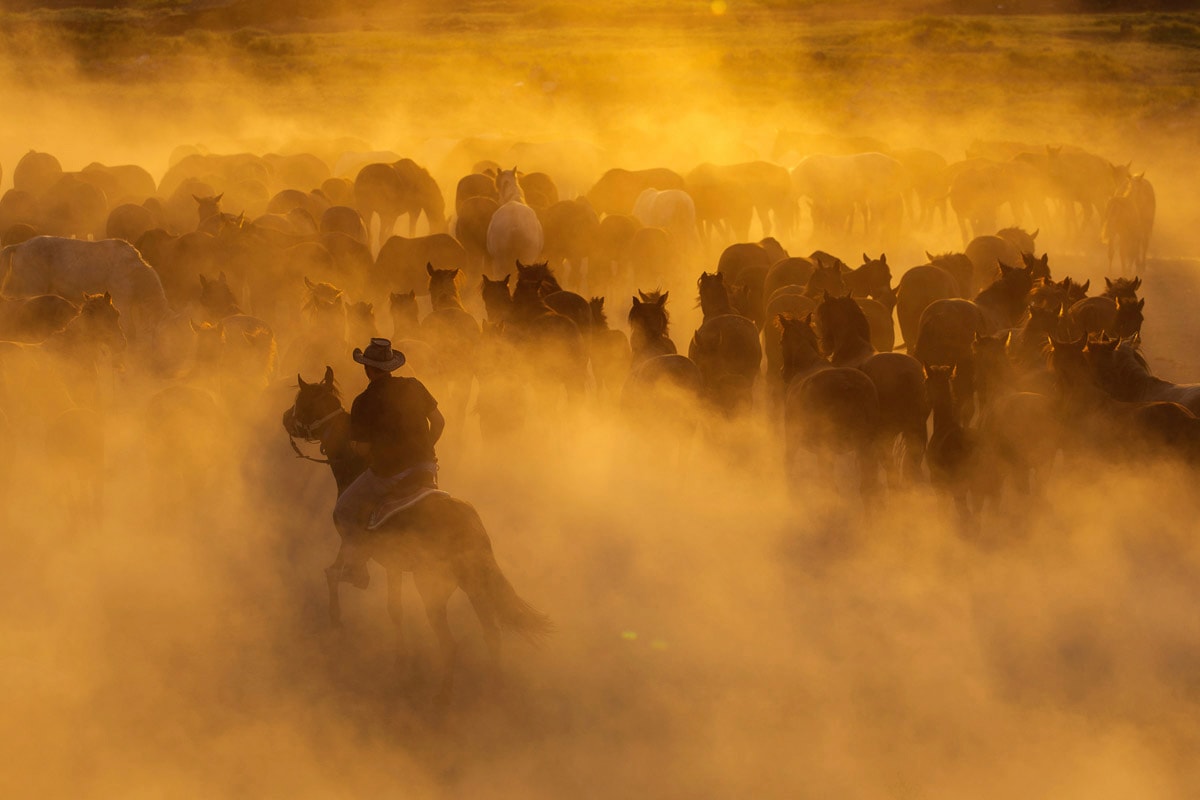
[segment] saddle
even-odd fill
[[[385,501],[373,512],[367,525],[367,530],[372,531],[379,529],[391,518],[397,514],[415,505],[428,497],[435,496],[449,496],[448,492],[432,487],[423,486],[418,488],[412,493],[406,496]]]

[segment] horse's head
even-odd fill
[[[715,273],[702,272],[698,280],[699,304],[706,315],[712,313],[721,313],[729,307],[729,291],[725,284],[723,274],[719,272]]]
[[[953,386],[954,380],[957,376],[957,366],[923,364],[927,392],[931,402],[936,405],[940,403],[954,404],[954,390]]]
[[[351,330],[351,338],[356,340],[372,338],[378,334],[378,329],[372,303],[365,301],[351,303],[346,307],[347,323]]]
[[[790,380],[795,371],[795,365],[811,361],[814,356],[819,357],[820,350],[817,336],[813,328],[813,315],[810,311],[803,319],[798,319],[789,314],[778,314],[775,319],[775,324],[780,333],[782,360],[781,372],[785,381]]]
[[[324,282],[312,282],[305,276],[304,281],[307,291],[303,307],[303,311],[307,314],[309,321],[317,324],[325,322],[345,324],[346,314],[344,292],[331,284]]]
[[[561,286],[546,262],[524,265],[518,260],[516,264],[518,272],[518,282],[525,281],[531,281],[537,284],[542,295],[561,290]]]
[[[1136,294],[1141,285],[1141,278],[1128,279],[1124,278],[1119,278],[1111,280],[1106,277],[1105,282],[1106,286],[1103,296],[1113,298],[1124,297],[1132,299],[1137,299]]]
[[[632,305],[628,317],[630,328],[638,330],[649,337],[656,338],[667,335],[667,330],[669,323],[669,315],[665,306],[670,292],[662,292],[658,290],[648,293],[639,291],[638,296],[632,297]]]
[[[1043,279],[1047,281],[1052,281],[1050,269],[1048,263],[1048,254],[1043,254],[1042,258],[1038,258],[1031,253],[1022,252],[1022,257],[1025,268],[1029,271],[1032,280]]]
[[[1076,340],[1067,342],[1058,340],[1052,336],[1047,336],[1048,348],[1048,363],[1060,387],[1068,388],[1092,381],[1092,372],[1085,353],[1087,342],[1087,335],[1085,334]]]
[[[811,275],[806,286],[805,295],[815,300],[824,294],[839,295],[847,293],[847,287],[841,269],[836,265],[828,265],[818,262],[818,266]]]
[[[416,298],[415,289],[405,293],[389,292],[389,313],[394,322],[401,322],[413,326],[417,324],[419,316],[418,304]]]
[[[322,380],[315,383],[308,383],[297,373],[298,390],[293,406],[283,413],[283,426],[291,436],[311,441],[319,438],[321,430],[326,423],[343,411],[340,392],[335,382],[332,367],[327,366]]]
[[[101,294],[85,294],[78,318],[79,324],[89,340],[100,343],[114,353],[123,352],[128,344],[120,325],[120,313],[113,304],[110,293],[105,292]]]
[[[241,313],[235,296],[227,281],[225,273],[221,271],[216,279],[209,279],[204,274],[199,275],[201,291],[200,302],[209,319],[220,319],[226,316]]]
[[[203,196],[191,195],[198,206],[198,218],[202,222],[221,213],[220,210],[220,202],[223,196],[223,193],[212,196]]]
[[[501,279],[490,279],[485,274],[482,278],[481,294],[488,317],[494,321],[502,321],[511,311],[512,298],[509,285],[512,274],[507,274]]]
[[[461,304],[460,287],[463,277],[462,269],[435,269],[432,264],[427,262],[427,272],[429,276],[428,291],[436,308],[441,302],[448,301],[454,303]]]
[[[830,354],[842,343],[855,338],[870,342],[870,329],[868,320],[858,303],[848,294],[836,297],[825,290],[814,314],[823,353]]]
[[[1116,305],[1116,317],[1114,323],[1114,332],[1118,338],[1130,337],[1140,332],[1144,319],[1143,311],[1145,299],[1137,300],[1124,297],[1117,297],[1115,301]]]

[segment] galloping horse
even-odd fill
[[[436,702],[446,704],[452,690],[457,646],[450,631],[446,604],[457,587],[463,589],[476,613],[494,666],[499,666],[501,630],[514,631],[536,642],[553,630],[549,618],[520,598],[496,563],[489,537],[473,505],[443,493],[428,495],[383,520],[369,531],[364,543],[371,557],[384,567],[388,576],[388,610],[398,634],[399,656],[404,657],[400,586],[401,573],[411,572],[441,649],[443,675]],[[350,415],[343,407],[331,367],[327,367],[322,381],[308,384],[298,375],[298,391],[295,402],[283,415],[283,426],[290,436],[319,442],[337,483],[339,496],[367,467],[350,446]],[[331,622],[341,624],[337,577],[328,577]]]

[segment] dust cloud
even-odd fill
[[[21,396],[25,417],[6,407],[0,474],[0,677],[6,689],[0,728],[0,793],[7,797],[617,797],[1190,797],[1200,783],[1200,554],[1194,473],[1177,464],[1064,457],[1033,495],[1006,494],[975,535],[962,532],[951,501],[922,486],[894,491],[868,509],[845,486],[847,465],[786,485],[781,436],[764,411],[733,423],[698,410],[699,432],[683,444],[671,435],[678,407],[637,422],[595,396],[572,406],[559,390],[527,379],[529,415],[516,437],[487,442],[474,414],[452,421],[439,448],[441,487],[478,508],[506,576],[557,628],[540,648],[508,636],[500,674],[492,674],[477,620],[461,592],[450,602],[460,664],[450,708],[435,709],[436,646],[409,578],[402,593],[412,669],[397,671],[384,572],[374,564],[368,590],[342,589],[344,631],[329,628],[323,572],[339,544],[330,517],[336,491],[327,467],[295,459],[278,420],[295,399],[295,375],[282,373],[265,392],[199,416],[157,417],[149,401],[173,382],[107,366],[100,373],[102,456],[50,429],[59,400],[35,382],[2,385],[5,399]],[[508,156],[515,142],[572,144],[535,151],[569,197],[584,192],[607,166],[676,168],[772,157],[777,130],[876,137],[896,146],[926,146],[956,161],[973,139],[1073,143],[1146,171],[1160,194],[1154,256],[1195,257],[1194,157],[1182,118],[1195,125],[1195,90],[1136,88],[1140,75],[1185,58],[1153,37],[1188,36],[1185,20],[1106,16],[838,18],[730,0],[718,15],[709,3],[620,5],[605,19],[553,2],[520,11],[501,3],[425,4],[404,15],[339,7],[325,18],[266,17],[228,26],[157,20],[154,4],[59,12],[15,10],[0,14],[3,184],[27,149],[53,153],[69,171],[93,162],[141,164],[160,180],[180,144],[218,153],[310,150],[331,163],[344,152],[391,151],[429,165],[446,195],[471,166],[455,145],[484,136],[479,158]],[[1194,261],[1147,277],[1147,351],[1178,381],[1200,373],[1187,302],[1195,302]],[[903,269],[961,244],[954,222],[868,244]],[[699,323],[694,276],[715,266],[718,248],[671,278],[672,337],[682,350]],[[1103,249],[1077,247],[1052,231],[1044,239],[1055,274],[1099,280],[1108,273]],[[867,243],[814,241],[806,228],[782,242],[795,254],[826,246],[854,260]],[[621,327],[633,288],[609,296],[612,325]],[[338,368],[346,406],[365,378]],[[88,485],[103,486],[102,511],[87,501]],[[1015,43],[1038,29],[1050,32],[1023,50]]]

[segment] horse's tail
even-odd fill
[[[555,628],[549,617],[535,608],[519,596],[499,567],[493,555],[489,550],[483,567],[486,597],[491,604],[500,627],[519,634],[532,643],[541,643]]]
[[[6,286],[11,269],[13,256],[13,246],[8,246],[0,249],[0,291]]]

